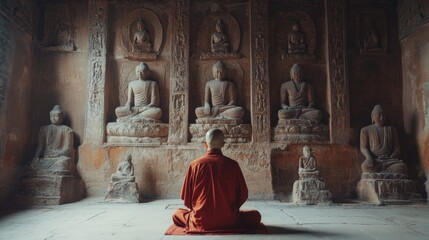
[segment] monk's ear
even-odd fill
[[[208,148],[208,146],[207,142],[204,142],[205,149],[206,148]]]

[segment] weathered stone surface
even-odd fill
[[[119,122],[111,122],[107,124],[107,142],[112,143],[159,143],[164,142],[167,140],[169,125],[161,123],[141,123]]]
[[[299,142],[305,143],[306,142],[325,142],[329,141],[329,127],[319,122],[315,121],[300,119],[280,119],[278,125],[274,128],[273,137],[274,141]]]
[[[217,128],[223,131],[225,136],[225,142],[232,143],[238,143],[249,142],[251,139],[251,133],[252,133],[250,124],[237,124],[239,125],[233,124],[191,124],[189,129],[192,137],[191,142],[204,142],[204,138],[207,131],[214,128]]]
[[[408,179],[403,179],[403,176],[396,176],[380,174],[376,176],[363,175],[361,180],[358,184],[357,189],[358,195],[360,199],[366,201],[377,204],[409,204],[419,202],[423,200],[421,196],[417,191],[416,182]]]
[[[68,203],[77,201],[85,197],[85,185],[82,179],[73,175],[67,175],[63,176],[57,175],[30,175],[22,177],[21,181],[21,185],[18,191],[18,195],[17,195],[19,203],[23,205],[52,205]]]
[[[109,188],[107,193],[105,197],[105,201],[120,202],[131,202],[138,203],[140,198],[139,193],[138,186],[136,182],[113,182],[109,184]]]
[[[331,203],[331,198],[332,194],[327,190],[325,190],[325,183],[318,179],[312,178],[307,179],[303,179],[296,181],[293,186],[293,202],[299,204],[305,204],[309,205],[316,204],[327,204]]]

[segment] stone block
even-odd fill
[[[320,123],[315,121],[299,119],[294,119],[286,120],[280,119],[278,125],[274,128],[273,137],[274,141],[301,142],[324,142],[329,141],[329,127]]]
[[[315,179],[303,179],[295,181],[293,188],[293,202],[299,204],[313,205],[314,204],[330,204],[332,195],[329,191],[325,190],[325,184],[323,181],[313,178]]]
[[[362,179],[358,183],[357,190],[359,199],[365,201],[372,203],[381,205],[386,204],[409,204],[423,201],[422,196],[418,193],[415,181],[407,179],[403,179],[403,176],[395,176],[391,174],[385,174],[379,173],[375,175],[365,174],[362,175]]]
[[[138,186],[136,182],[112,182],[109,184],[109,188],[107,193],[105,197],[105,201],[112,202],[124,202],[139,203],[139,198],[140,200]]]
[[[111,122],[107,124],[107,143],[149,143],[160,144],[167,141],[168,133],[168,124],[158,123],[141,123],[119,122]]]
[[[230,143],[236,143],[251,142],[251,133],[252,133],[250,124],[194,124],[190,124],[189,130],[192,136],[191,142],[204,142],[206,132],[211,129],[217,128],[223,131],[225,138],[225,142]]]
[[[32,175],[26,176],[21,180],[21,185],[18,190],[18,203],[22,205],[55,205],[74,202],[84,198],[85,196],[85,185],[82,179],[73,175],[59,176],[61,175]]]

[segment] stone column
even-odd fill
[[[251,107],[252,140],[253,143],[270,142],[271,138],[270,124],[269,99],[268,50],[268,1],[262,0],[250,0],[251,13],[250,17],[251,37]]]
[[[88,92],[87,99],[85,128],[84,143],[102,144],[105,138],[105,91],[106,69],[106,53],[107,31],[107,24],[108,4],[108,0],[89,0],[88,5],[89,31],[88,67]]]
[[[170,94],[169,117],[169,136],[168,141],[169,143],[186,144],[188,139],[188,97],[189,61],[189,0],[174,0],[173,32],[172,35],[173,38],[171,48],[172,55],[171,59],[170,80]]]
[[[326,29],[327,35],[327,47],[328,51],[327,58],[327,65],[330,111],[330,139],[332,143],[345,144],[349,142],[350,117],[349,116],[349,92],[348,87],[345,50],[346,46],[345,38],[346,0],[325,0],[325,15],[327,19]]]

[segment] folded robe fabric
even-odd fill
[[[186,231],[185,227],[180,227],[174,224],[173,224],[168,228],[164,234],[167,235],[220,235],[224,235],[245,234],[268,234],[268,230],[266,226],[262,223],[260,223],[256,228],[252,229],[222,229],[207,231],[202,232],[198,232]]]

